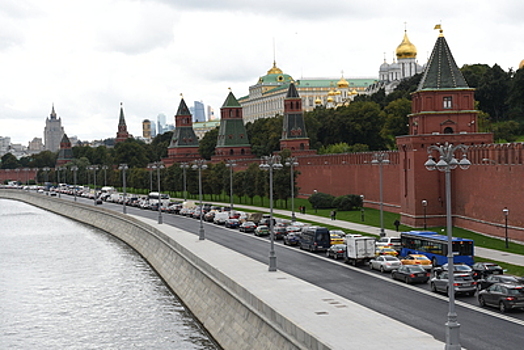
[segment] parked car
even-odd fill
[[[326,254],[327,257],[333,257],[335,260],[339,258],[344,258],[346,253],[347,246],[344,244],[336,244],[329,246],[331,247],[327,249]]]
[[[275,240],[279,240],[283,239],[286,234],[287,234],[286,227],[284,226],[276,226],[278,227],[274,227],[273,232],[274,232],[274,236]]]
[[[432,269],[432,265],[431,260],[424,255],[420,254],[410,254],[405,257],[401,259],[402,264],[405,265],[419,265],[423,267],[423,268],[427,270],[431,270]]]
[[[284,236],[283,241],[284,245],[299,245],[300,239],[300,232],[291,232]]]
[[[249,221],[247,221],[240,224],[239,229],[242,232],[254,232],[257,226],[253,222]]]
[[[343,238],[337,234],[333,234],[330,230],[330,245],[344,244],[345,242]]]
[[[473,278],[473,271],[471,267],[466,264],[458,263],[454,263],[453,265],[453,269],[455,273],[459,273],[463,274],[466,273],[472,276]],[[444,271],[448,271],[448,265],[447,263],[443,265],[434,269],[434,272]]]
[[[467,294],[471,296],[474,295],[477,289],[477,283],[472,277],[469,273],[457,273],[455,272],[453,276],[454,288],[454,294]],[[443,271],[436,274],[431,280],[430,285],[430,289],[434,292],[442,292],[448,295],[449,293],[449,278],[448,280],[449,272],[447,271]]]
[[[268,226],[264,225],[260,225],[255,229],[254,234],[257,236],[268,236],[270,235],[270,231]]]
[[[498,274],[503,274],[503,268],[498,265],[494,263],[488,262],[479,262],[475,263],[471,266],[473,271],[473,277],[476,279],[487,277],[488,275],[495,274],[500,275]]]
[[[496,283],[479,292],[478,297],[479,304],[483,307],[487,305],[491,306],[498,307],[500,311],[504,313],[508,310],[516,308],[524,308],[524,287],[523,285]]]
[[[402,281],[406,283],[427,283],[429,279],[430,275],[422,266],[418,265],[402,265],[397,269],[392,271],[390,276],[394,279]]]
[[[383,247],[384,246],[400,251],[402,247],[401,241],[401,237],[382,237],[376,241],[376,245],[379,246]]]
[[[401,260],[396,257],[388,255],[384,255],[382,256],[378,256],[370,261],[369,263],[370,269],[374,269],[378,270],[382,272],[389,272],[396,269],[400,268],[400,266],[402,266]]]
[[[219,212],[215,214],[213,221],[213,223],[220,225],[224,225],[227,219],[229,219],[229,213],[227,212]]]
[[[510,284],[508,283],[517,284],[524,284],[524,278],[516,277],[518,276],[508,275],[497,275],[491,274],[484,278],[477,280],[477,286],[479,290],[483,290],[496,283],[503,283]]]
[[[238,228],[240,225],[240,221],[237,219],[227,219],[225,222],[224,226],[228,228]]]
[[[376,255],[388,255],[396,257],[398,254],[399,253],[395,250],[391,248],[381,247],[377,247],[376,251]]]

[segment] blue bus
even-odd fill
[[[447,259],[448,247],[447,248],[448,238],[446,235],[441,235],[435,232],[420,231],[401,232],[401,240],[402,248],[399,256],[405,256],[409,254],[422,254],[429,258],[432,262],[433,266],[440,266],[447,263]],[[453,259],[454,263],[464,263],[470,266],[474,263],[474,241],[470,239],[466,239],[453,237],[452,242]]]

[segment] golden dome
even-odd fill
[[[317,97],[316,101],[315,99],[315,104],[318,105],[320,105],[322,103],[322,99],[321,101],[320,97]]]
[[[339,90],[338,90],[334,93],[337,95],[341,95],[341,91]]]
[[[276,66],[276,62],[274,61],[273,66],[270,70],[269,69],[267,73],[268,75],[273,74],[283,74],[283,71]]]
[[[523,69],[524,67],[524,59],[520,62],[519,67],[519,69]]]
[[[347,80],[344,77],[340,77],[342,78],[338,81],[337,85],[339,89],[342,88],[349,88],[349,84]]]
[[[330,103],[331,103],[335,100],[331,97],[332,96],[328,97],[327,102]]]
[[[328,96],[334,96],[335,94],[335,93],[334,89],[330,89],[329,93],[328,91]]]
[[[396,51],[396,55],[398,59],[407,58],[416,58],[417,54],[417,50],[415,46],[409,41],[407,34],[407,32],[405,32],[404,38],[401,44],[397,47]]]
[[[359,93],[355,90],[357,89],[353,89],[350,93],[352,95],[356,95]]]

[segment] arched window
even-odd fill
[[[449,127],[446,127],[444,130],[444,134],[452,134],[454,133],[453,128]]]

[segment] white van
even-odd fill
[[[221,225],[224,225],[227,219],[229,219],[229,212],[217,212],[213,220],[213,223]]]

